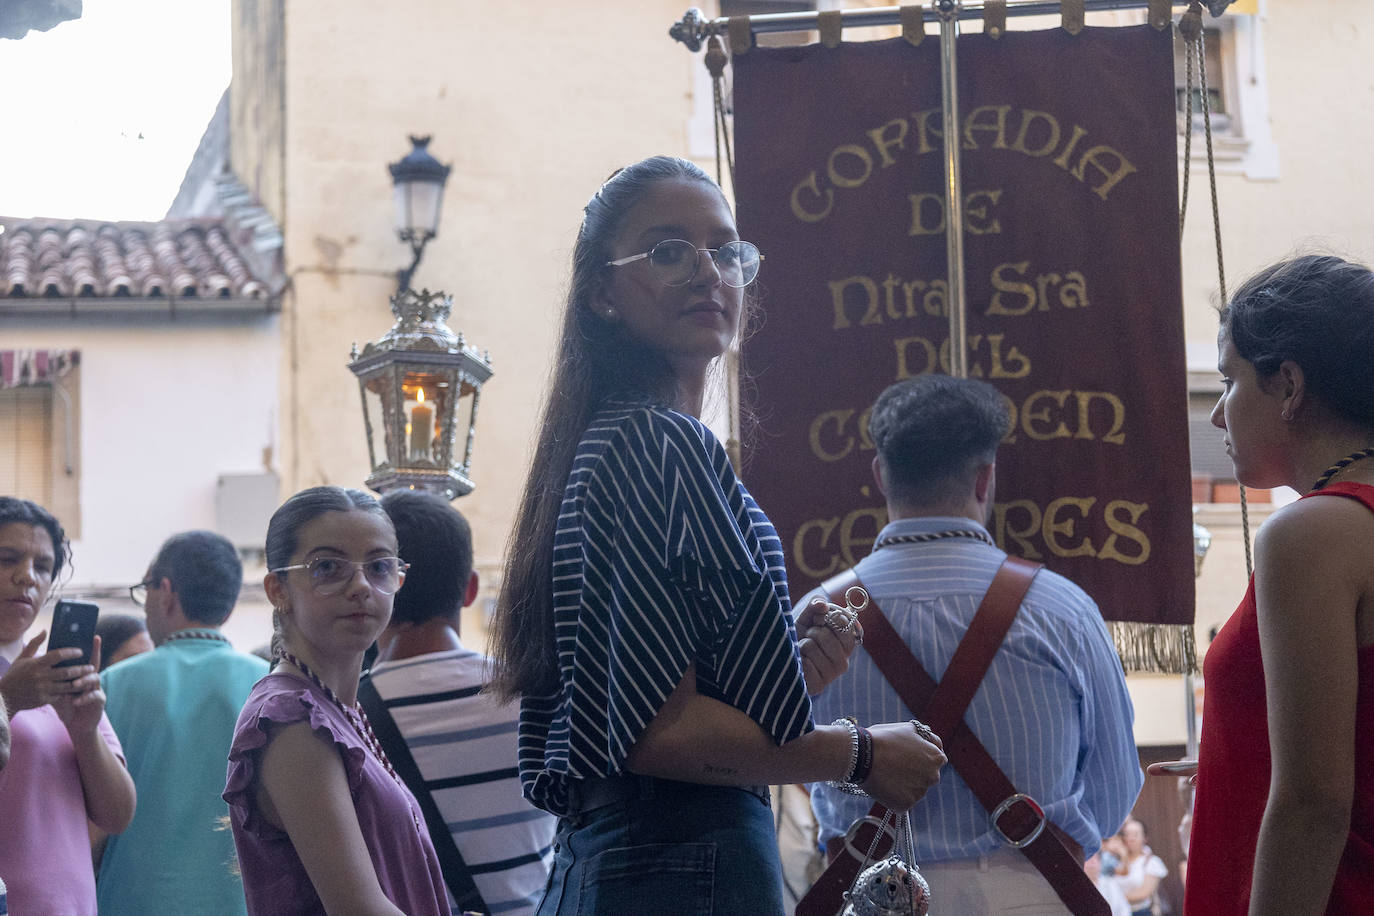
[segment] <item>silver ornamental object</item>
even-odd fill
[[[914,838],[908,813],[897,813],[893,824],[894,846],[890,856],[862,869],[845,895],[846,904],[839,916],[927,916],[930,906],[930,887],[915,864]],[[894,812],[889,810],[885,814],[864,862],[870,860]]]
[[[847,902],[840,916],[925,916],[929,913],[930,891],[928,884],[917,868],[908,865],[895,855],[878,862],[861,871],[846,896]]]

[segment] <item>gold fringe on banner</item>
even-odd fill
[[[1147,18],[1149,24],[1157,30],[1162,30],[1170,27],[1172,22],[1172,9],[1173,3],[1169,0],[1149,0]]]
[[[1084,27],[1085,19],[1085,9],[1084,0],[1062,0],[1061,4],[1062,22],[1063,29],[1072,35],[1078,35]]]
[[[902,33],[902,37],[913,46],[919,46],[925,36],[924,21],[924,9],[919,6],[904,5],[899,8],[899,16]]]
[[[1190,674],[1197,672],[1197,656],[1195,632],[1193,625],[1151,624],[1129,621],[1105,621],[1124,669],[1130,673]]]
[[[735,16],[729,18],[727,26],[731,55],[742,55],[748,53],[752,46],[753,39],[751,22],[749,16]]]
[[[984,7],[984,32],[994,39],[999,39],[1005,31],[1007,14],[1006,0],[985,0]]]
[[[842,12],[838,10],[828,10],[817,13],[817,25],[821,42],[825,47],[833,49],[840,45],[842,38]]]

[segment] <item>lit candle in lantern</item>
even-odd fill
[[[412,408],[410,421],[409,440],[410,450],[413,458],[429,459],[433,432],[433,409],[424,403],[425,399],[423,388],[418,389],[417,404]]]

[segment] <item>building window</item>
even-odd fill
[[[52,500],[52,389],[47,386],[26,386],[0,391],[0,439],[5,445],[0,454],[0,493],[29,499],[46,506]]]
[[[0,351],[0,493],[32,500],[47,508],[61,521],[70,538],[80,537],[79,473],[79,406],[78,399],[80,371],[76,364],[78,355],[71,351]]]
[[[1200,62],[1194,53],[1192,63],[1191,91],[1189,87],[1188,58],[1186,44],[1179,34],[1175,32],[1175,53],[1174,58],[1176,109],[1182,130],[1183,119],[1188,118],[1190,95],[1193,131],[1203,130],[1203,92],[1201,86],[1201,64],[1205,64],[1207,84],[1206,100],[1212,119],[1213,130],[1229,130],[1230,121],[1227,111],[1225,87],[1227,74],[1222,64],[1221,34],[1218,28],[1206,28],[1203,34],[1204,53]]]
[[[1235,6],[1220,18],[1207,18],[1202,37],[1207,79],[1207,99],[1211,114],[1214,163],[1219,172],[1244,175],[1253,179],[1273,179],[1278,177],[1278,156],[1269,128],[1269,109],[1262,16],[1256,3]],[[1174,34],[1175,97],[1178,120],[1180,157],[1185,149],[1185,134],[1192,134],[1192,167],[1206,169],[1206,150],[1201,141],[1206,127],[1202,111],[1202,96],[1196,56],[1191,90],[1193,110],[1191,124],[1186,123],[1189,94],[1185,44],[1175,27]],[[1254,13],[1233,11],[1252,6]]]

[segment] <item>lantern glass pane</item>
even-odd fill
[[[473,411],[476,400],[474,387],[470,384],[461,386],[461,392],[455,412],[454,425],[453,464],[462,469],[465,474],[469,473],[470,453],[470,445],[473,433]]]
[[[411,227],[410,182],[396,182],[393,187],[393,196],[395,227],[398,234],[404,238],[408,237],[408,233]]]
[[[374,377],[363,383],[363,404],[366,427],[365,431],[369,441],[369,455],[373,468],[389,464],[392,453],[392,444],[389,440],[389,432],[384,405],[385,375]]]
[[[442,183],[430,181],[416,181],[410,183],[410,201],[409,210],[410,226],[416,237],[432,237],[437,231],[443,187]]]

